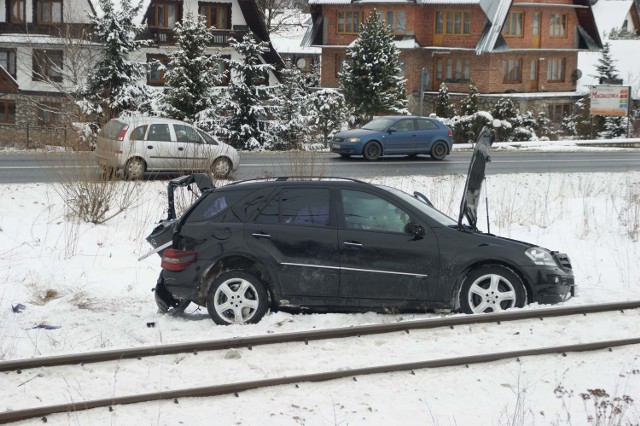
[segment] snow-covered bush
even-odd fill
[[[311,94],[308,99],[309,119],[311,130],[319,132],[322,136],[322,140],[325,147],[327,147],[330,135],[339,130],[345,124],[349,114],[344,97],[342,94],[332,89],[322,89]]]

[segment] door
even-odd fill
[[[434,66],[432,90],[435,91],[439,90],[441,84],[445,79],[447,75],[447,60],[451,59],[444,55],[434,55]]]
[[[541,22],[541,12],[534,12],[532,22],[532,48],[540,48],[541,46],[540,28]]]
[[[416,151],[418,135],[415,129],[414,121],[411,117],[406,119],[401,119],[388,128],[388,133],[385,139],[385,144],[384,151],[386,154],[401,153],[411,153]]]
[[[337,232],[334,216],[330,210],[330,190],[323,188],[285,188],[276,194],[254,220],[245,226],[245,240],[252,253],[259,259],[263,259],[272,266],[279,282],[282,296],[334,297],[338,296],[340,256],[337,245]]]
[[[182,163],[178,165],[178,170],[190,171],[197,170],[203,170],[208,169],[211,163],[209,160],[210,154],[206,145],[197,131],[191,126],[184,124],[173,124],[174,131],[176,136],[176,142],[180,145],[177,149],[184,148],[180,154],[184,153],[183,159]]]
[[[340,296],[347,298],[374,299],[379,301],[370,303],[379,305],[380,300],[421,302],[427,300],[429,295],[435,294],[439,273],[439,252],[437,242],[430,232],[420,239],[405,232],[406,224],[414,221],[408,211],[374,193],[354,190],[340,190],[341,214],[339,219],[338,236],[341,269],[340,282]]]
[[[442,132],[434,122],[429,119],[425,118],[416,118],[417,136],[417,151],[423,153],[430,153],[432,144],[438,139],[438,135]]]

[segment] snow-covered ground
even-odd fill
[[[216,327],[203,310],[190,306],[184,319],[157,315],[152,293],[160,266],[157,255],[138,263],[137,258],[150,249],[143,239],[165,212],[165,182],[146,181],[137,186],[137,205],[103,225],[79,223],[70,218],[58,188],[48,184],[0,184],[0,360],[128,347],[427,318],[434,315],[332,314],[295,315],[282,312],[268,314],[258,325]],[[584,425],[595,412],[593,399],[584,401],[580,394],[599,388],[608,391],[607,402],[626,395],[636,399],[622,410],[626,420],[640,422],[640,345],[599,352],[535,357],[470,366],[381,375],[258,390],[229,396],[141,404],[48,417],[48,424],[129,424],[356,425],[423,424],[430,425],[563,424]],[[134,393],[179,388],[412,360],[416,361],[528,347],[537,347],[635,336],[640,328],[640,312],[526,322],[505,325],[481,325],[367,338],[238,350],[192,356],[178,355],[83,366],[79,369],[34,369],[18,375],[0,374],[0,411]],[[525,174],[492,176],[489,163],[487,180],[492,232],[569,253],[579,287],[578,296],[564,304],[569,305],[640,299],[640,172],[601,174]],[[426,194],[440,209],[455,217],[464,183],[464,175],[431,177],[379,177],[373,181],[409,191],[418,190]],[[25,307],[20,313],[11,309],[20,303]],[[28,424],[42,424],[36,418]]]

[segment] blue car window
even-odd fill
[[[400,120],[390,128],[393,130],[400,131],[412,131],[415,129],[414,126],[414,120],[412,119],[403,119],[401,120]]]
[[[438,129],[438,127],[435,123],[428,119],[418,119],[417,121],[417,125],[419,130],[434,130]]]

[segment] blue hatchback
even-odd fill
[[[337,133],[331,140],[331,151],[339,154],[343,157],[349,157],[353,155],[363,155],[365,159],[371,161],[378,160],[381,156],[394,155],[410,155],[427,154],[436,160],[443,160],[451,151],[453,140],[453,131],[437,119],[417,116],[382,116],[371,121],[359,128]]]

